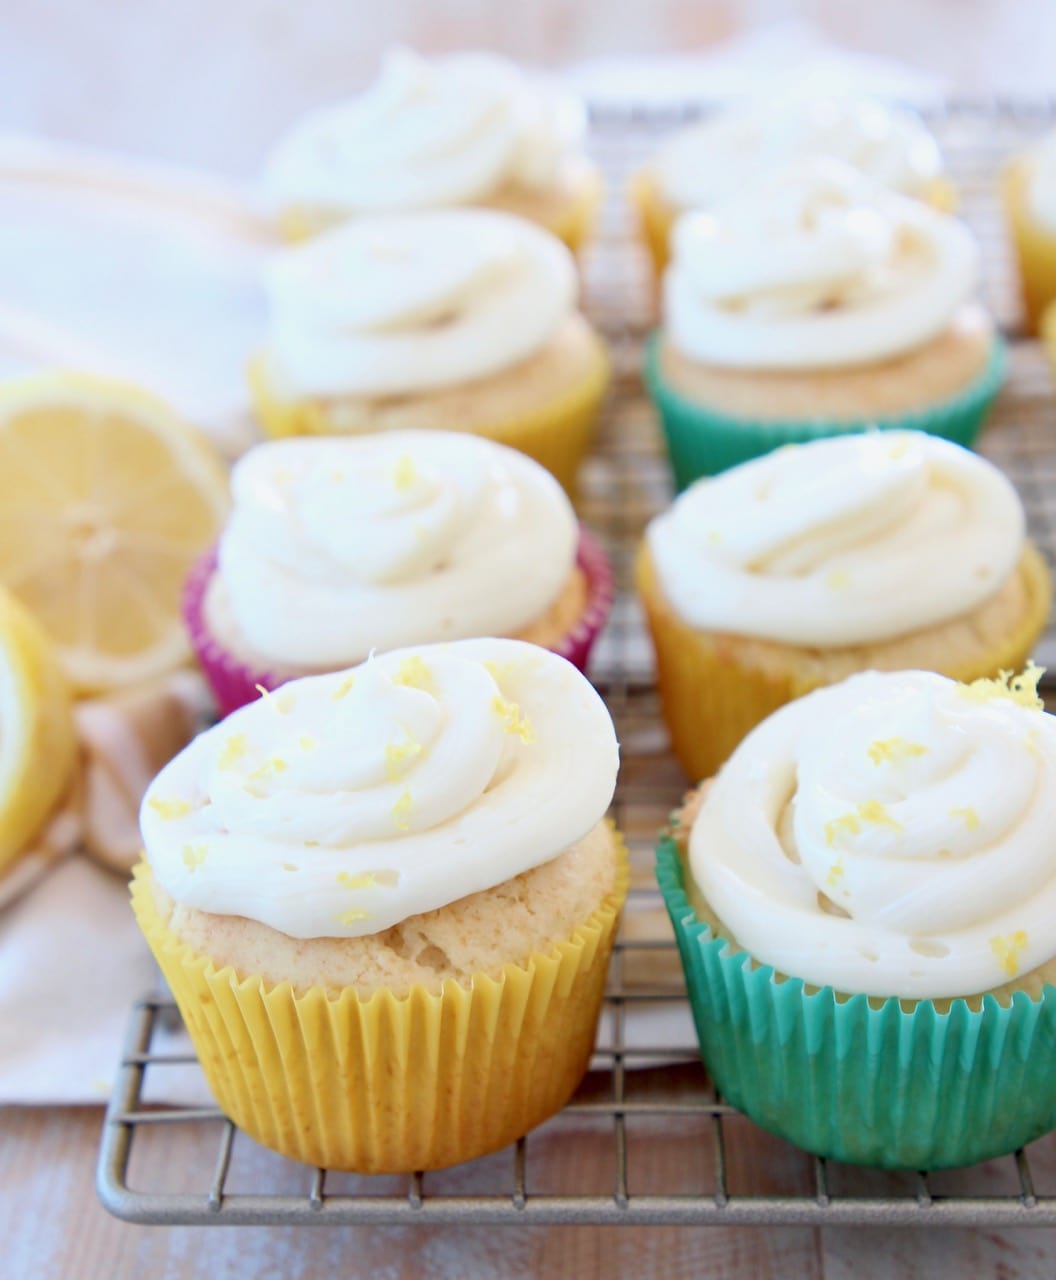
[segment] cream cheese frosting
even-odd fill
[[[532,459],[492,441],[460,433],[408,431],[353,438],[289,439],[258,445],[237,463],[232,474],[233,511],[218,547],[219,582],[238,632],[254,651],[281,665],[314,668],[345,666],[381,649],[493,634],[513,634],[551,607],[574,568],[578,536],[576,515],[557,481]]]
[[[1056,130],[1045,136],[1029,153],[1028,166],[1027,199],[1029,209],[1034,218],[1051,232],[1056,233]]]
[[[758,960],[789,976],[849,993],[917,998],[969,995],[993,989],[1049,960],[1056,952],[1056,723],[1019,679],[1016,697],[998,680],[964,686],[931,672],[867,673],[814,693],[781,708],[746,738],[714,781],[690,834],[689,855],[694,879],[729,934]]]
[[[619,753],[609,712],[587,680],[567,661],[523,641],[480,639],[392,652],[346,672],[300,679],[236,712],[198,738],[163,769],[146,793],[140,819],[147,858],[161,886],[177,901],[210,913],[248,917],[296,938],[362,936],[500,883],[554,858],[589,833],[608,808],[615,785]]]
[[[868,98],[781,96],[728,109],[675,135],[661,151],[655,164],[660,186],[667,200],[680,209],[709,208],[771,171],[799,158],[831,157],[845,162],[886,188],[909,195],[920,195],[944,170],[938,145],[916,113]]]
[[[665,326],[669,342],[688,358],[725,367],[779,371],[842,367],[881,361],[921,347],[948,327],[958,310],[973,297],[979,280],[978,246],[961,221],[889,191],[836,160],[807,159],[765,177],[710,212],[688,215],[679,221],[673,235],[673,261],[664,280]]]
[[[1023,508],[1009,479],[985,459],[948,441],[918,432],[872,432],[792,445],[693,485],[647,527],[647,543],[663,593],[686,623],[703,630],[731,632],[785,643],[826,648],[885,640],[969,613],[1000,588],[1017,566],[1026,540]]]
[[[556,237],[523,219],[491,210],[461,209],[360,219],[279,254],[265,274],[271,321],[266,348],[269,375],[279,390],[290,396],[393,396],[458,385],[515,366],[544,347],[576,307],[577,279],[572,254]]]
[[[279,141],[266,164],[263,186],[273,205],[303,204],[348,213],[406,210],[466,203],[484,199],[508,184],[541,189],[559,180],[564,166],[581,151],[585,132],[585,112],[577,100],[543,78],[530,78],[510,61],[489,53],[465,53],[429,60],[399,47],[386,54],[377,81],[361,95],[345,103],[310,114]]]

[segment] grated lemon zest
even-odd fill
[[[420,655],[412,655],[401,662],[392,681],[393,684],[414,688],[427,692],[432,692],[434,688],[434,678],[432,670]]]
[[[337,881],[340,886],[349,890],[359,890],[374,887],[377,883],[377,878],[375,872],[368,872],[357,874],[346,872],[340,872],[337,876]]]
[[[846,590],[851,584],[851,575],[845,570],[837,569],[829,572],[825,578],[825,585],[832,590]]]
[[[968,807],[962,808],[954,808],[949,811],[949,817],[954,818],[962,818],[966,828],[970,831],[977,829],[981,823],[978,815],[974,808]]]
[[[421,753],[423,749],[422,744],[404,727],[405,739],[402,743],[390,743],[386,745],[384,750],[386,773],[389,781],[396,781],[401,775],[402,771],[401,767],[405,761],[413,758]]]
[[[888,827],[900,833],[905,829],[890,815],[883,803],[875,799],[865,801],[859,804],[855,811],[840,816],[825,823],[824,828],[827,846],[832,847],[840,835],[856,836],[861,833],[862,823]]]
[[[1028,936],[1026,930],[1018,930],[1004,937],[999,935],[990,939],[990,946],[993,953],[998,959],[1003,970],[1009,977],[1015,977],[1019,971],[1019,953],[1027,946]]]
[[[410,817],[413,807],[413,800],[409,790],[405,789],[398,800],[392,807],[391,814],[394,824],[398,830],[407,830],[410,825]]]
[[[349,674],[344,679],[331,696],[333,701],[337,701],[343,699],[349,692],[355,684],[355,675]]]
[[[506,732],[517,736],[527,745],[535,742],[535,732],[528,718],[522,715],[519,705],[514,702],[505,700],[498,694],[493,698],[492,707],[503,721]]]
[[[895,737],[887,739],[877,739],[870,743],[867,753],[869,758],[875,766],[885,762],[893,763],[927,754],[928,748],[922,744],[912,742],[900,737]]]
[[[318,745],[317,741],[309,735],[301,735],[298,740],[298,744],[303,751],[307,752],[315,750]]]
[[[338,923],[347,927],[358,921],[368,918],[368,913],[363,910],[354,909],[343,912],[336,917]]]
[[[232,734],[226,739],[217,761],[219,769],[224,770],[228,769],[245,755],[247,748],[246,737],[244,733]]]
[[[408,454],[403,454],[396,462],[393,472],[393,483],[397,491],[403,492],[409,490],[414,484],[418,477],[418,471],[413,458]]]
[[[281,774],[287,770],[289,764],[281,757],[277,755],[268,758],[248,775],[246,779],[247,784],[262,780],[268,776]]]
[[[192,805],[187,801],[178,799],[172,800],[166,800],[152,796],[147,805],[158,814],[161,819],[168,821],[184,817],[192,811]]]
[[[1023,671],[1018,674],[1005,670],[1000,671],[996,678],[980,678],[968,684],[959,683],[959,691],[964,698],[975,701],[988,701],[994,699],[1006,699],[1029,709],[1044,710],[1044,704],[1037,687],[1046,669],[1036,665],[1033,661],[1029,661]]]
[[[198,867],[202,866],[206,858],[208,851],[206,844],[199,844],[195,845],[185,844],[182,849],[182,861],[189,871],[193,873]]]

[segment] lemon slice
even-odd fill
[[[180,615],[181,589],[194,558],[216,538],[229,503],[225,467],[209,444],[153,398],[133,387],[74,374],[47,373],[0,384],[0,580],[26,605],[54,643],[67,676],[77,693],[106,691],[158,675],[185,661],[190,654]]]
[[[0,874],[26,848],[68,789],[77,760],[77,748],[68,688],[53,647],[26,610],[9,593],[0,589]]]

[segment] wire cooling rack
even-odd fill
[[[98,1193],[109,1211],[132,1222],[175,1224],[366,1224],[487,1223],[732,1225],[1056,1226],[1056,1141],[1050,1135],[1026,1151],[967,1170],[927,1175],[878,1173],[815,1159],[758,1129],[716,1095],[698,1062],[677,954],[652,877],[653,839],[687,783],[667,749],[655,691],[650,650],[630,584],[633,555],[646,520],[671,500],[670,478],[654,420],[638,376],[642,340],[653,322],[649,276],[623,196],[628,176],[668,131],[694,114],[689,108],[670,111],[606,109],[593,117],[592,142],[610,191],[598,239],[586,265],[586,307],[612,346],[615,375],[597,449],[584,468],[582,515],[606,540],[620,587],[610,623],[597,648],[592,675],[613,713],[622,747],[622,768],[613,811],[631,850],[632,884],[623,928],[615,952],[593,1069],[565,1111],[507,1150],[453,1170],[395,1178],[331,1173],[286,1161],[255,1146],[212,1105],[172,1104],[172,1096],[205,1096],[195,1058],[172,1032],[179,1016],[167,998],[147,999],[134,1008],[122,1062],[105,1120],[97,1176]],[[1011,344],[1010,378],[981,447],[1010,474],[1025,501],[1032,537],[1056,566],[1056,397],[1038,345],[1021,337],[1012,265],[994,188],[1004,159],[1056,121],[1056,103],[954,102],[930,114],[960,193],[961,210],[982,242],[987,299]],[[1038,660],[1056,670],[1056,633],[1050,625]]]

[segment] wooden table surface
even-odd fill
[[[36,1109],[0,1108],[0,1275],[6,1280],[168,1280],[299,1277],[370,1276],[371,1280],[503,1278],[611,1276],[716,1277],[733,1280],[841,1280],[866,1277],[1049,1280],[1056,1274],[1056,1230],[980,1231],[779,1228],[465,1227],[393,1228],[169,1228],[132,1226],[110,1218],[95,1198],[92,1178],[102,1114],[99,1108]],[[798,1191],[807,1175],[806,1156],[746,1125],[745,1139],[729,1145],[731,1189],[743,1181],[776,1194]],[[567,1188],[589,1186],[607,1161],[587,1123],[573,1139],[564,1129],[560,1163],[545,1142],[531,1156],[537,1179],[558,1178]],[[673,1166],[692,1167],[691,1141],[673,1127],[657,1130],[635,1150],[635,1168],[642,1180],[668,1179]],[[1040,1193],[1056,1188],[1056,1137],[1036,1143],[1030,1154]],[[175,1180],[192,1177],[197,1144],[192,1134],[168,1138]],[[245,1177],[272,1175],[275,1157],[257,1148],[244,1154]],[[855,1170],[859,1190],[882,1190],[900,1176]],[[942,1186],[952,1191],[966,1175],[948,1174]],[[487,1162],[478,1162],[476,1178],[487,1177]]]

